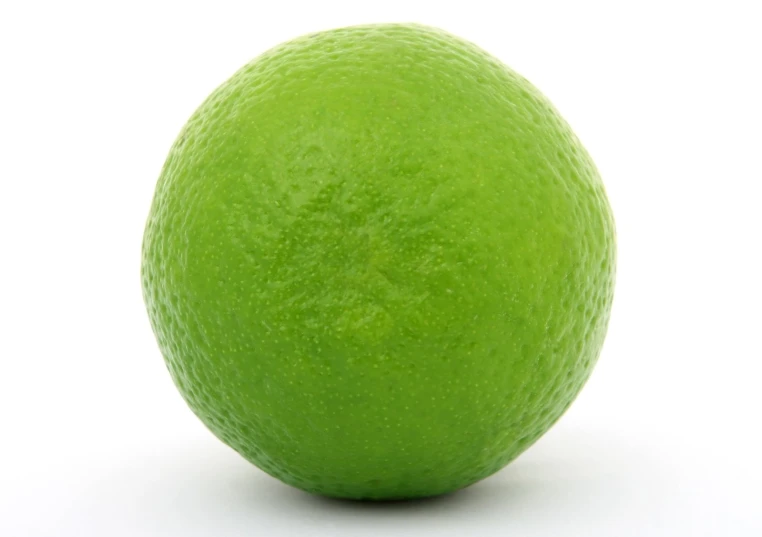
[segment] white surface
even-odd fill
[[[0,7],[0,360],[0,536],[228,536],[233,535],[420,536],[762,536],[761,329],[762,84],[760,80],[760,17],[753,2],[636,2],[506,2],[310,2],[272,2],[206,2],[204,7],[177,2],[7,2]],[[185,120],[206,95],[246,61],[278,42],[310,31],[357,23],[412,20],[439,26],[477,42],[530,79],[553,100],[590,150],[604,177],[617,220],[619,239],[618,286],[609,336],[599,366],[579,399],[557,427],[509,468],[477,486],[446,498],[408,504],[358,505],[313,498],[266,477],[212,437],[184,406],[165,370],[143,310],[138,274],[141,235],[154,185],[167,150]]]

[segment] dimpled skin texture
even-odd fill
[[[340,29],[306,36],[276,47],[249,63],[219,88],[195,112],[173,146],[159,179],[143,240],[142,283],[150,319],[173,380],[191,408],[215,435],[264,471],[295,487],[328,496],[363,499],[395,499],[437,495],[467,486],[501,469],[543,434],[566,410],[592,371],[603,342],[612,299],[615,255],[614,223],[602,184],[589,156],[549,102],[524,79],[475,46],[439,30],[415,25],[379,25]]]

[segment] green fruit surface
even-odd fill
[[[615,254],[614,224],[601,180],[587,152],[548,100],[524,79],[476,46],[439,30],[415,25],[375,25],[322,32],[290,41],[257,57],[211,94],[190,119],[170,151],[156,188],[143,243],[142,283],[150,319],[173,380],[191,408],[214,434],[264,471],[295,487],[333,497],[383,499],[431,496],[463,488],[501,469],[543,434],[565,411],[590,375],[603,343],[613,294]]]

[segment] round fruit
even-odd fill
[[[214,434],[264,471],[293,486],[328,496],[370,499],[410,498],[442,494],[471,484],[499,470],[542,435],[566,410],[592,371],[604,339],[613,293],[615,252],[614,224],[604,189],[590,157],[555,109],[530,83],[474,45],[436,29],[414,25],[378,25],[340,29],[306,36],[278,46],[252,61],[219,88],[195,112],[173,146],[159,179],[144,238],[141,280],[151,322],[172,377],[190,407]]]

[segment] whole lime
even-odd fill
[[[297,488],[334,497],[384,499],[437,495],[472,484],[503,467],[543,434],[566,410],[590,374],[603,344],[612,299],[615,257],[614,224],[602,183],[591,159],[557,111],[529,82],[472,44],[436,29],[416,25],[390,24],[346,28],[304,36],[274,48],[249,63],[215,91],[192,116],[172,148],[159,179],[144,237],[141,279],[150,319],[171,375],[190,407],[214,434],[262,470]]]

